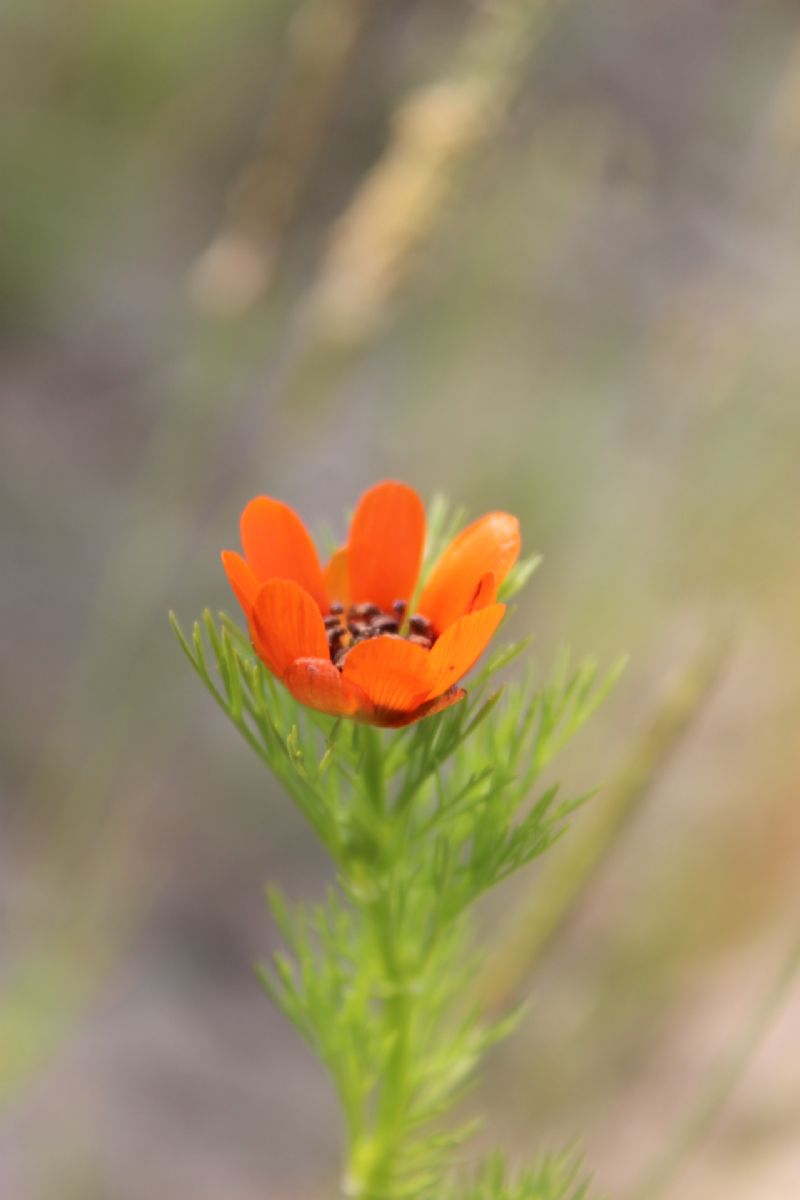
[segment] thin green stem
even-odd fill
[[[386,791],[385,768],[381,736],[378,730],[372,726],[364,725],[360,731],[363,740],[364,766],[364,780],[375,812],[382,815],[386,814]]]
[[[401,853],[402,825],[397,810],[390,807],[386,788],[385,761],[380,733],[368,727],[362,730],[364,776],[371,810],[382,821],[383,835],[374,867],[377,876],[376,889],[366,903],[366,915],[372,928],[382,972],[379,982],[379,992],[386,1045],[390,1047],[383,1076],[373,1097],[374,1105],[372,1120],[363,1122],[368,1132],[353,1141],[345,1184],[346,1194],[364,1200],[384,1200],[390,1192],[403,1138],[403,1131],[409,1096],[409,1051],[414,1008],[409,981],[409,965],[404,954],[402,909],[398,903],[398,886],[394,864]],[[391,847],[391,859],[387,861],[382,852],[384,847]]]
[[[387,1043],[391,1048],[377,1096],[374,1117],[367,1134],[355,1139],[351,1147],[344,1193],[362,1200],[384,1200],[390,1192],[392,1179],[402,1146],[404,1121],[409,1097],[409,1053],[414,1007],[400,944],[401,937],[389,883],[368,910],[379,951],[384,977],[381,983],[383,1024]]]
[[[365,1200],[381,1200],[390,1183],[402,1142],[404,1118],[408,1096],[409,1048],[413,1006],[397,942],[397,928],[390,900],[386,908],[386,921],[383,929],[385,953],[383,959],[390,991],[384,1002],[384,1026],[392,1047],[379,1100],[375,1138],[377,1151],[374,1172],[364,1192]]]

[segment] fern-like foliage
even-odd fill
[[[502,1156],[495,1153],[484,1163],[474,1182],[464,1190],[452,1193],[452,1200],[488,1200],[589,1200],[589,1182],[582,1170],[580,1161],[571,1155],[543,1157],[535,1167],[514,1176],[510,1174]]]
[[[251,747],[281,781],[327,849],[336,868],[336,884],[322,906],[291,905],[275,891],[269,899],[286,948],[259,971],[268,992],[325,1064],[341,1101],[349,1147],[343,1190],[365,1200],[440,1200],[447,1191],[454,1148],[468,1136],[472,1127],[447,1128],[442,1119],[462,1094],[486,1048],[512,1026],[513,1017],[487,1026],[467,1002],[473,961],[467,912],[479,896],[543,853],[564,830],[570,814],[585,797],[562,798],[555,783],[543,777],[551,761],[593,711],[615,679],[618,667],[602,677],[591,662],[572,668],[564,657],[544,684],[530,672],[521,683],[498,687],[497,673],[525,648],[520,643],[495,655],[472,684],[468,700],[402,731],[384,731],[328,717],[299,706],[255,656],[246,638],[226,616],[217,621],[207,611],[187,638],[172,618],[183,649],[207,688]],[[552,1159],[508,1185],[497,1161],[489,1162],[465,1196],[473,1200],[580,1200],[585,1195],[562,1160]]]

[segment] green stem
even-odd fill
[[[402,1145],[409,1087],[409,1053],[414,1010],[408,970],[402,947],[403,932],[396,902],[397,886],[394,869],[382,862],[379,854],[375,864],[377,893],[367,902],[366,913],[373,930],[383,974],[379,984],[385,1039],[390,1048],[383,1078],[378,1086],[372,1123],[365,1122],[368,1132],[355,1140],[351,1148],[345,1187],[346,1194],[364,1200],[384,1200],[391,1191],[392,1179]],[[382,747],[379,733],[373,729],[364,729],[364,773],[374,814],[382,818],[386,835],[396,861],[401,833],[387,800]]]
[[[392,1179],[402,1146],[409,1088],[409,1053],[414,1012],[414,1005],[400,948],[399,928],[393,903],[391,880],[386,880],[378,898],[369,908],[384,975],[381,986],[383,997],[383,1022],[386,1039],[391,1048],[377,1096],[374,1118],[367,1134],[356,1140],[351,1148],[345,1189],[347,1195],[364,1200],[385,1200],[391,1192]]]
[[[377,1154],[374,1171],[365,1191],[367,1200],[383,1200],[391,1183],[403,1139],[403,1126],[408,1096],[408,1074],[410,1031],[413,1009],[407,989],[399,978],[396,982],[397,993],[386,1000],[384,1013],[386,1033],[393,1039],[393,1045],[379,1102],[376,1135]]]

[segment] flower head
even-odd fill
[[[517,518],[502,512],[489,513],[463,530],[449,545],[431,571],[412,614],[407,609],[416,592],[425,544],[425,511],[417,492],[401,482],[382,482],[363,494],[352,517],[347,544],[336,551],[323,570],[313,542],[300,517],[286,504],[263,495],[251,500],[241,516],[241,537],[245,555],[223,550],[222,560],[231,585],[245,613],[256,652],[299,701],[315,709],[381,726],[400,727],[453,704],[466,695],[456,684],[475,664],[499,625],[506,607],[496,601],[498,588],[519,555],[520,539]]]

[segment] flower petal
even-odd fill
[[[226,572],[229,583],[246,615],[249,619],[258,592],[261,586],[260,582],[245,559],[237,552],[225,550],[221,555],[223,566]]]
[[[322,571],[315,546],[302,520],[287,504],[269,497],[261,496],[250,501],[243,511],[240,525],[242,542],[247,560],[255,575],[263,582],[273,578],[290,579],[301,585],[323,611],[328,611],[328,598]]]
[[[358,686],[344,677],[328,658],[303,657],[293,662],[283,675],[283,681],[294,697],[307,706],[332,715],[345,716],[370,721],[373,715],[373,706]]]
[[[496,602],[498,589],[497,579],[494,572],[487,572],[481,579],[467,608],[467,612],[473,612]]]
[[[348,540],[351,598],[354,603],[372,602],[387,610],[399,599],[410,601],[418,579],[425,539],[425,511],[421,500],[412,488],[398,482],[384,482],[370,489],[361,497],[353,517]]]
[[[521,545],[518,521],[513,515],[502,512],[493,512],[475,521],[458,535],[444,552],[432,572],[424,588],[417,607],[432,623],[435,629],[441,634],[456,620],[468,611],[486,573],[493,572],[498,588],[518,557]]]
[[[404,713],[376,713],[373,723],[392,728],[399,728],[444,710],[465,698],[466,690],[459,688],[451,688],[448,692],[431,701],[426,702],[413,711]]]
[[[341,547],[333,553],[325,569],[324,574],[327,592],[331,602],[337,601],[347,607],[350,603],[349,561],[347,547]]]
[[[461,617],[455,621],[435,643],[429,655],[429,670],[431,677],[431,689],[428,695],[435,697],[445,692],[468,672],[483,652],[494,634],[505,612],[505,604],[493,604]]]
[[[343,672],[345,678],[358,685],[377,708],[395,712],[411,711],[431,696],[428,660],[431,653],[422,647],[395,636],[383,635],[357,643],[344,659]]]
[[[311,596],[295,581],[281,579],[272,579],[260,588],[254,605],[253,622],[256,634],[256,648],[273,672],[282,678],[293,661],[301,658],[329,658],[329,649],[324,624],[318,608]]]

